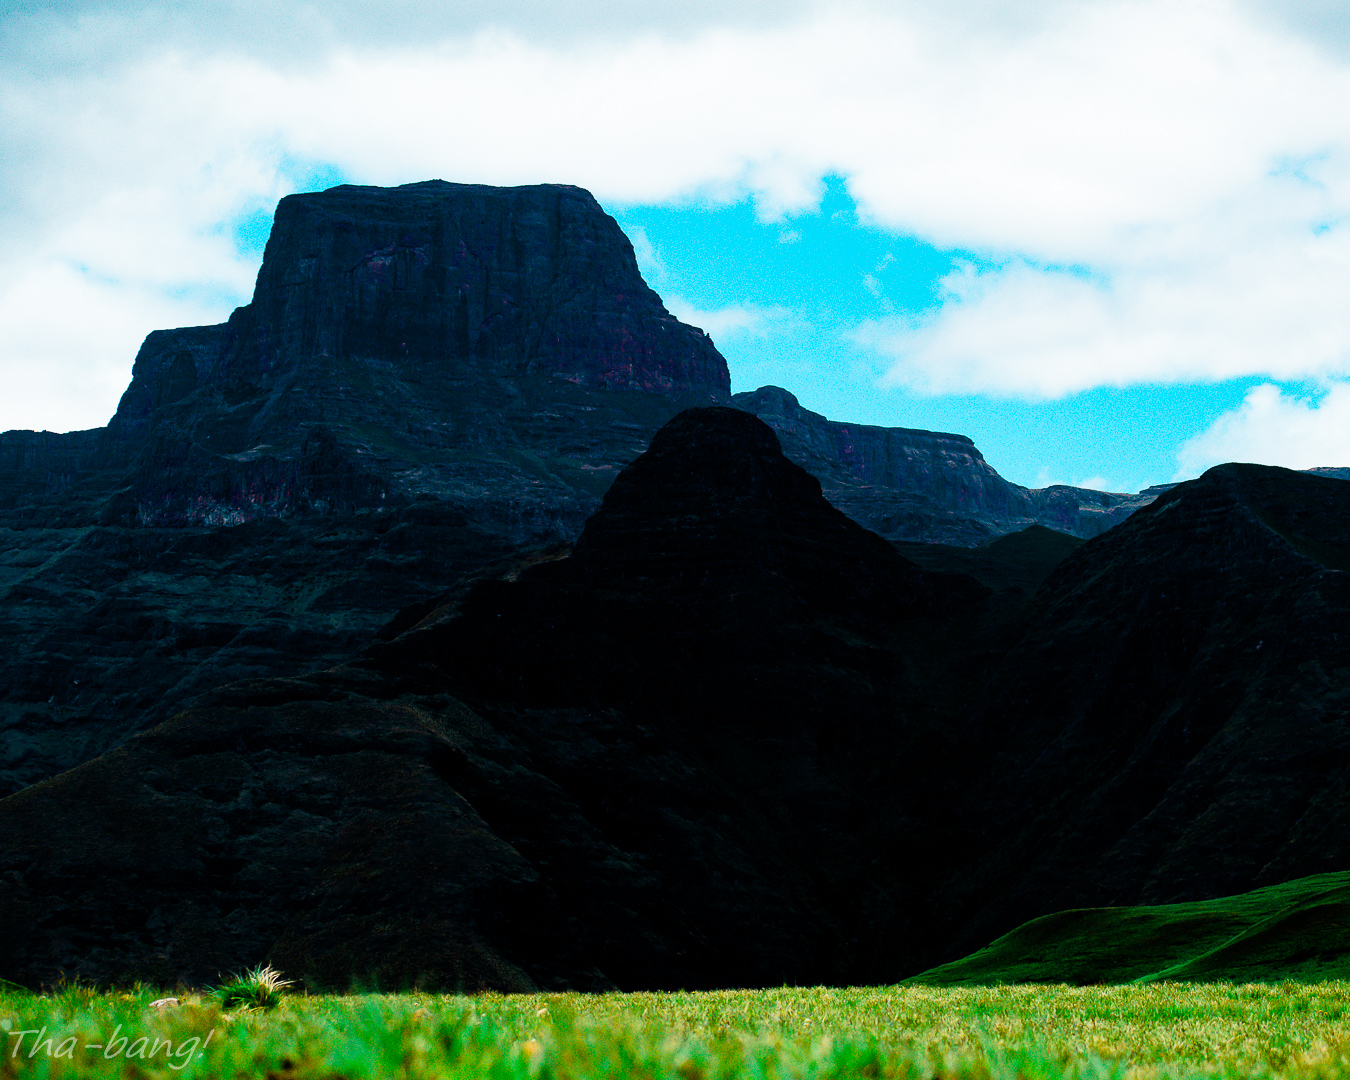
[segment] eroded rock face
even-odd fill
[[[540,375],[596,387],[725,395],[730,391],[725,365],[702,332],[675,321],[640,277],[629,241],[588,192],[564,185],[500,188],[430,181],[394,189],[339,187],[317,195],[294,195],[281,201],[249,318],[238,320],[238,342],[223,365],[226,381],[242,386],[269,386],[284,378],[295,363],[327,359],[449,368],[451,377]]]
[[[676,322],[642,281],[626,238],[588,193],[562,185],[500,189],[434,182],[393,189],[347,187],[282,200],[253,301],[221,326],[156,331],[137,356],[132,381],[107,429],[66,434],[9,431],[0,436],[0,768],[0,794],[69,768],[172,714],[205,689],[236,679],[317,669],[347,658],[395,613],[524,546],[573,540],[617,473],[645,450],[652,433],[683,407],[726,400],[726,365],[703,332]]]
[[[925,890],[911,866],[943,838],[924,818],[934,753],[906,712],[894,630],[986,594],[969,579],[930,578],[824,501],[814,479],[782,457],[771,430],[740,410],[713,408],[681,413],[614,485],[575,548],[471,589],[357,663],[303,678],[246,681],[208,694],[181,715],[88,764],[0,801],[0,914],[15,944],[0,964],[3,977],[33,982],[54,976],[203,980],[265,954],[289,973],[334,986],[356,979],[474,989],[699,987],[869,980],[895,967],[907,936],[895,924]],[[890,780],[900,766],[920,778],[900,792]]]
[[[549,531],[574,534],[590,509],[590,487],[554,463],[565,459],[573,471],[620,467],[636,455],[628,438],[622,461],[613,461],[614,433],[589,431],[605,420],[625,421],[643,437],[685,404],[726,400],[730,388],[725,362],[702,332],[676,321],[640,277],[628,239],[585,190],[557,185],[500,189],[434,181],[391,189],[346,186],[281,200],[252,302],[222,326],[163,332],[148,338],[108,437],[139,462],[131,492],[107,513],[119,523],[226,523],[279,514],[350,512],[420,495],[451,497],[530,541]]]

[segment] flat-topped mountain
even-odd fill
[[[730,403],[727,366],[705,333],[676,321],[642,280],[629,242],[588,192],[561,185],[496,188],[433,181],[393,189],[347,186],[281,200],[251,303],[217,326],[157,331],[146,339],[116,414],[104,429],[67,433],[10,431],[0,438],[0,795],[80,763],[178,711],[204,691],[235,679],[312,671],[348,658],[395,615],[526,547],[574,541],[617,474],[641,454],[662,424],[686,407]],[[1048,517],[1002,480],[962,437],[837,425],[797,407],[786,392],[767,389],[737,400],[779,427],[790,456],[823,480],[828,499],[890,538],[972,544],[1038,521],[1089,536],[1129,500],[1061,488],[1080,509],[1114,498],[1114,509]],[[829,436],[803,438],[782,428],[789,413]]]
[[[588,463],[603,471],[617,451],[631,461],[650,435],[649,405],[629,404],[623,391],[663,400],[663,412],[700,402],[726,401],[730,388],[726,364],[703,332],[676,321],[640,277],[629,241],[586,191],[555,185],[503,189],[432,181],[393,189],[346,187],[281,200],[251,302],[222,325],[151,333],[137,358],[131,384],[98,443],[99,471],[131,467],[131,482],[98,511],[100,524],[230,524],[267,516],[358,511],[429,496],[453,499],[521,540],[574,535],[588,511],[571,492]],[[596,390],[627,419],[607,415],[590,425]],[[512,455],[539,458],[533,470]]]
[[[433,182],[394,189],[346,187],[282,200],[252,302],[219,326],[155,332],[145,341],[117,413],[104,430],[65,434],[10,432],[0,435],[0,602],[5,650],[0,665],[0,793],[67,768],[166,718],[202,691],[236,678],[313,669],[349,656],[398,610],[526,545],[573,540],[618,471],[644,451],[653,432],[682,407],[727,400],[727,366],[704,333],[675,321],[641,280],[628,240],[588,193],[564,185],[500,189]]]

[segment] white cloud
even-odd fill
[[[0,293],[0,341],[4,342],[3,393],[0,397],[0,429],[71,430],[105,425],[128,382],[132,362],[148,328],[206,324],[220,319],[217,309],[190,301],[171,301],[152,288],[102,280],[55,260],[33,266],[28,276]]]
[[[1334,209],[1327,195],[1296,193],[1285,203],[1270,197],[1263,180],[1249,198],[1181,225],[1159,226],[1122,239],[1112,265],[1088,272],[1041,268],[1020,260],[982,272],[966,265],[943,281],[948,301],[926,321],[899,318],[869,322],[852,333],[855,341],[895,360],[884,381],[930,393],[971,392],[1053,399],[1094,387],[1217,381],[1259,373],[1283,380],[1350,374],[1350,227],[1340,225],[1317,232],[1308,224]],[[1305,201],[1319,203],[1301,220],[1290,208]]]
[[[1178,452],[1176,480],[1191,479],[1213,465],[1233,461],[1277,465],[1293,469],[1350,465],[1350,383],[1335,381],[1317,401],[1287,395],[1274,384],[1264,384],[1251,389],[1240,406],[1218,418],[1207,430],[1184,443]]]
[[[408,9],[406,4],[269,5],[223,0],[210,5],[21,5],[0,31],[0,140],[0,376],[12,382],[35,365],[79,366],[80,354],[31,351],[43,324],[68,298],[15,299],[81,273],[128,300],[125,317],[147,330],[203,317],[201,296],[219,296],[216,319],[246,295],[255,263],[239,258],[219,226],[288,190],[288,160],[327,162],[362,183],[401,183],[434,177],[489,183],[578,182],[613,204],[754,197],[761,220],[775,221],[817,205],[825,173],[844,174],[865,220],[979,254],[983,270],[954,275],[943,309],[923,324],[890,320],[861,327],[856,338],[894,361],[891,380],[920,389],[1055,397],[1091,386],[1267,374],[1276,378],[1327,377],[1350,371],[1350,74],[1340,53],[1310,43],[1315,28],[1336,16],[1309,0],[1286,19],[1266,0],[1107,0],[1097,2],[828,4],[653,5],[591,0],[564,19],[561,7],[527,0]],[[695,315],[719,333],[766,333],[776,317],[748,306]],[[98,418],[71,403],[69,427],[102,422],[116,401],[108,394]],[[33,388],[32,415],[60,412]]]
[[[669,296],[664,299],[667,309],[681,321],[704,330],[714,340],[734,335],[765,337],[791,329],[801,323],[797,315],[788,309],[776,306],[734,305],[714,310],[701,310],[678,296]]]
[[[646,283],[657,289],[662,288],[668,279],[668,269],[660,253],[650,240],[643,226],[635,226],[628,229],[627,234],[634,248],[635,259]]]

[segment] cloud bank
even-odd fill
[[[965,266],[945,280],[942,305],[850,328],[852,340],[886,359],[888,383],[923,392],[1055,398],[1092,387],[1259,377],[1330,381],[1323,413],[1350,371],[1350,35],[1337,5],[1206,0],[1101,0],[1091,3],[637,5],[594,2],[572,10],[522,2],[467,4],[441,15],[400,4],[18,5],[1,35],[0,130],[0,374],[23,391],[0,403],[0,426],[88,427],[108,419],[142,334],[156,327],[217,320],[248,297],[259,254],[237,245],[230,224],[269,207],[321,165],[364,183],[395,184],[433,177],[500,184],[558,181],[582,184],[613,205],[752,199],[763,221],[787,220],[817,207],[825,174],[843,175],[865,221],[964,253]],[[1284,417],[1313,422],[1313,412],[1276,394],[1277,405],[1247,404],[1204,437],[1235,444]],[[782,314],[745,305],[699,316],[723,332],[760,333]]]
[[[1350,465],[1350,384],[1334,383],[1317,399],[1300,398],[1283,392],[1276,386],[1268,383],[1251,389],[1240,407],[1221,417],[1202,433],[1185,442],[1178,452],[1178,480],[1193,478],[1213,465],[1231,461],[1243,461],[1282,466],[1293,469]]]

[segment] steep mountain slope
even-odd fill
[[[1225,465],[1172,489],[1117,528],[1087,543],[1058,565],[1037,594],[1030,626],[984,687],[963,738],[991,758],[988,780],[970,802],[970,858],[952,881],[964,952],[981,946],[1026,919],[1072,907],[1169,903],[1228,895],[1346,866],[1350,859],[1350,822],[1345,813],[1350,753],[1350,482],[1256,465]]]

